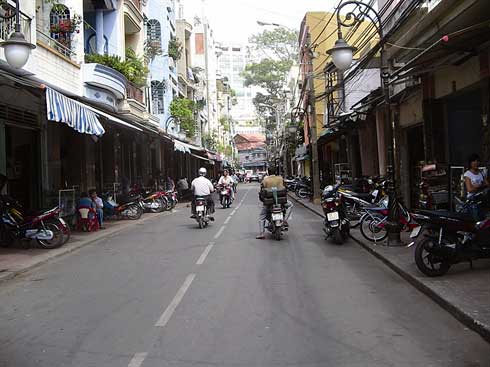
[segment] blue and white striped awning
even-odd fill
[[[47,119],[50,121],[61,122],[66,124],[78,132],[100,137],[106,132],[99,121],[96,113],[86,107],[81,103],[69,98],[62,94],[48,87],[46,89]]]

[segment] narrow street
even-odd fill
[[[152,367],[157,366],[326,366],[490,366],[490,346],[394,273],[351,241],[342,247],[326,242],[321,234],[321,220],[304,208],[294,207],[290,231],[281,242],[255,239],[258,212],[257,185],[242,185],[232,209],[217,209],[216,222],[204,230],[199,230],[184,207],[173,215],[148,221],[44,266],[1,286],[0,366]]]

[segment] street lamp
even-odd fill
[[[9,65],[15,68],[22,68],[27,62],[32,49],[36,48],[36,46],[26,41],[24,34],[21,32],[20,17],[19,0],[15,0],[15,15],[5,16],[9,12],[2,9],[2,13],[0,14],[0,18],[6,19],[10,19],[15,16],[15,25],[14,32],[12,33],[7,41],[0,42],[0,45],[4,50],[5,57]],[[0,6],[9,6],[7,3]]]
[[[381,65],[380,72],[384,102],[384,121],[389,141],[387,152],[387,160],[388,192],[389,202],[388,206],[389,212],[389,217],[386,226],[388,233],[388,246],[401,245],[400,234],[400,230],[398,210],[399,206],[395,184],[395,176],[394,156],[395,144],[394,139],[395,135],[394,126],[391,121],[389,90],[389,79],[388,66],[384,44],[384,37],[381,18],[379,14],[369,5],[360,1],[350,0],[344,2],[336,9],[338,33],[338,39],[333,48],[327,51],[339,71],[343,71],[349,68],[352,62],[352,58],[355,48],[348,45],[342,37],[341,26],[350,28],[354,27],[367,18],[374,24],[379,35],[381,48],[380,53]],[[356,6],[354,10],[348,12],[345,16],[345,20],[342,20],[340,13],[342,9],[350,5]],[[360,13],[353,13],[357,11]]]

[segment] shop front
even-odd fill
[[[3,86],[0,90],[0,173],[8,178],[2,192],[12,196],[27,208],[39,208],[42,203],[41,197],[42,191],[42,154],[41,150],[42,122],[40,118],[40,102],[42,94],[34,88],[23,88],[7,79],[1,78]]]

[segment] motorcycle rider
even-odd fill
[[[229,173],[228,169],[224,169],[223,174],[220,178],[218,182],[218,186],[225,187],[225,186],[229,186],[232,188],[231,193],[231,200],[234,201],[234,190],[233,188],[234,182],[233,178],[229,175]]]
[[[207,199],[207,203],[209,211],[212,215],[214,212],[214,201],[211,195],[214,191],[214,187],[210,180],[206,178],[207,171],[205,167],[201,167],[198,172],[199,176],[192,181],[191,186],[192,191],[194,195],[191,205],[192,213],[191,218],[195,218],[196,213],[195,206],[195,201],[196,197],[204,197]],[[209,216],[210,221],[214,221],[214,217]]]
[[[279,175],[276,175],[276,167],[270,167],[268,171],[269,171],[269,175],[264,177],[261,184],[261,189],[271,188],[275,187],[279,190],[285,188],[283,177]],[[268,207],[264,204],[259,215],[259,228],[260,232],[256,237],[256,239],[265,239],[265,226],[268,214]],[[287,214],[283,222],[285,226],[288,226],[287,219],[290,216]],[[288,209],[290,207],[289,203],[285,205]]]

